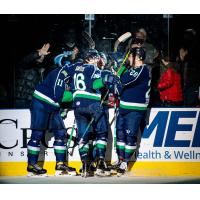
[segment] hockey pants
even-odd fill
[[[128,162],[132,156],[137,147],[137,136],[141,121],[144,117],[145,116],[145,112],[143,111],[132,111],[125,114],[119,114],[117,118],[117,144],[116,149],[117,147],[117,153],[119,160],[123,160],[126,162]]]

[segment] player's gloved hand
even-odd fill
[[[115,82],[115,76],[110,74],[106,74],[104,78],[103,77],[103,82],[108,88],[112,87],[113,84],[114,86]]]

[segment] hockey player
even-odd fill
[[[108,109],[112,102],[109,101],[109,98],[110,94],[109,89],[102,85],[101,89],[100,87],[101,97],[101,101],[103,101],[102,105],[104,114],[103,112],[105,122],[103,123],[107,124],[107,128],[106,132],[104,129],[104,134],[98,135],[97,133],[95,140],[95,147],[93,153],[96,159],[97,163],[97,165],[95,173],[98,176],[110,176],[110,170],[107,166],[106,162],[105,161],[105,156],[108,138],[109,117],[109,114]],[[105,69],[106,63],[107,65],[107,60],[106,55],[102,52],[100,52],[99,55],[100,55],[100,59],[98,63],[98,66],[101,71],[101,76],[102,78],[112,74],[111,71]],[[102,141],[105,145],[103,147],[102,143]],[[100,80],[96,80],[97,83]]]
[[[60,103],[65,102],[72,101],[72,94],[68,91],[66,91],[66,81],[70,77],[68,76],[67,67],[57,68],[49,73],[41,84],[37,85],[33,95],[33,98],[30,110],[31,112],[31,126],[32,132],[30,141],[28,143],[28,165],[27,170],[29,173],[29,175],[45,175],[47,171],[38,165],[38,158],[40,150],[40,142],[45,133],[46,130],[51,130],[54,134],[55,140],[53,145],[56,159],[56,165],[55,167],[56,173],[62,174],[65,173],[72,175],[76,175],[76,171],[74,168],[70,167],[65,164],[66,160],[66,148],[64,140],[65,140],[65,134],[66,132],[64,124],[60,114]]]
[[[124,66],[119,75],[123,88],[121,92],[120,98],[120,102],[119,113],[117,117],[117,126],[116,124],[117,132],[117,147],[116,145],[118,158],[117,171],[119,176],[126,172],[128,163],[130,159],[137,147],[137,133],[140,126],[140,122],[145,116],[148,104],[149,99],[150,83],[150,78],[149,71],[147,67],[144,63],[145,56],[145,52],[143,48],[139,47],[131,48],[131,52],[128,58],[129,64],[128,70]]]
[[[69,73],[73,80],[70,85],[73,92],[73,102],[74,112],[77,124],[78,132],[79,148],[79,152],[82,163],[83,164],[82,169],[82,176],[85,177],[90,176],[90,168],[89,147],[89,140],[92,136],[93,132],[95,132],[95,137],[98,138],[96,145],[97,146],[104,150],[106,147],[107,142],[105,138],[105,135],[108,129],[103,108],[101,104],[101,94],[99,88],[103,85],[95,80],[101,79],[101,71],[98,69],[97,64],[99,61],[99,55],[97,51],[93,49],[89,49],[89,50],[85,52],[85,56],[84,57],[85,63],[77,63],[69,67]],[[106,79],[102,79],[105,85],[109,84],[110,79],[104,78]],[[101,154],[100,150],[98,154]]]

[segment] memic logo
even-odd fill
[[[154,130],[156,130],[156,132],[154,140],[153,147],[200,147],[200,113],[197,111],[159,111],[152,121],[145,129],[142,137],[145,139],[150,137]],[[186,134],[192,134],[192,130],[194,130],[194,135],[191,135],[190,138],[186,139],[177,138],[176,136],[178,132],[183,136]],[[186,121],[190,119],[193,119],[193,123],[189,123]],[[184,119],[186,123],[181,123],[180,121]],[[168,121],[169,119],[169,123],[167,123]]]

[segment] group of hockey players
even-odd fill
[[[147,67],[144,63],[145,57],[145,51],[142,45],[131,45],[122,63],[117,67],[115,71],[104,70],[106,60],[105,55],[94,49],[86,49],[82,61],[71,64],[67,64],[59,68],[52,70],[41,83],[37,85],[34,92],[30,110],[31,112],[31,127],[32,131],[31,138],[28,143],[28,163],[27,170],[29,174],[40,175],[46,175],[47,171],[38,165],[38,159],[40,151],[40,142],[47,129],[54,133],[54,151],[56,159],[55,171],[61,174],[77,175],[76,169],[71,167],[66,164],[66,129],[61,114],[61,104],[66,103],[72,103],[78,134],[78,145],[79,153],[82,164],[80,171],[82,177],[87,177],[92,175],[103,176],[110,176],[113,169],[120,175],[125,173],[128,169],[128,164],[137,147],[137,134],[141,121],[144,120],[148,104],[150,85],[150,75]],[[113,94],[117,100],[114,101],[116,112],[116,147],[118,158],[116,165],[108,166],[105,160],[105,156],[108,139],[109,121],[107,100],[110,95],[108,94]]]

